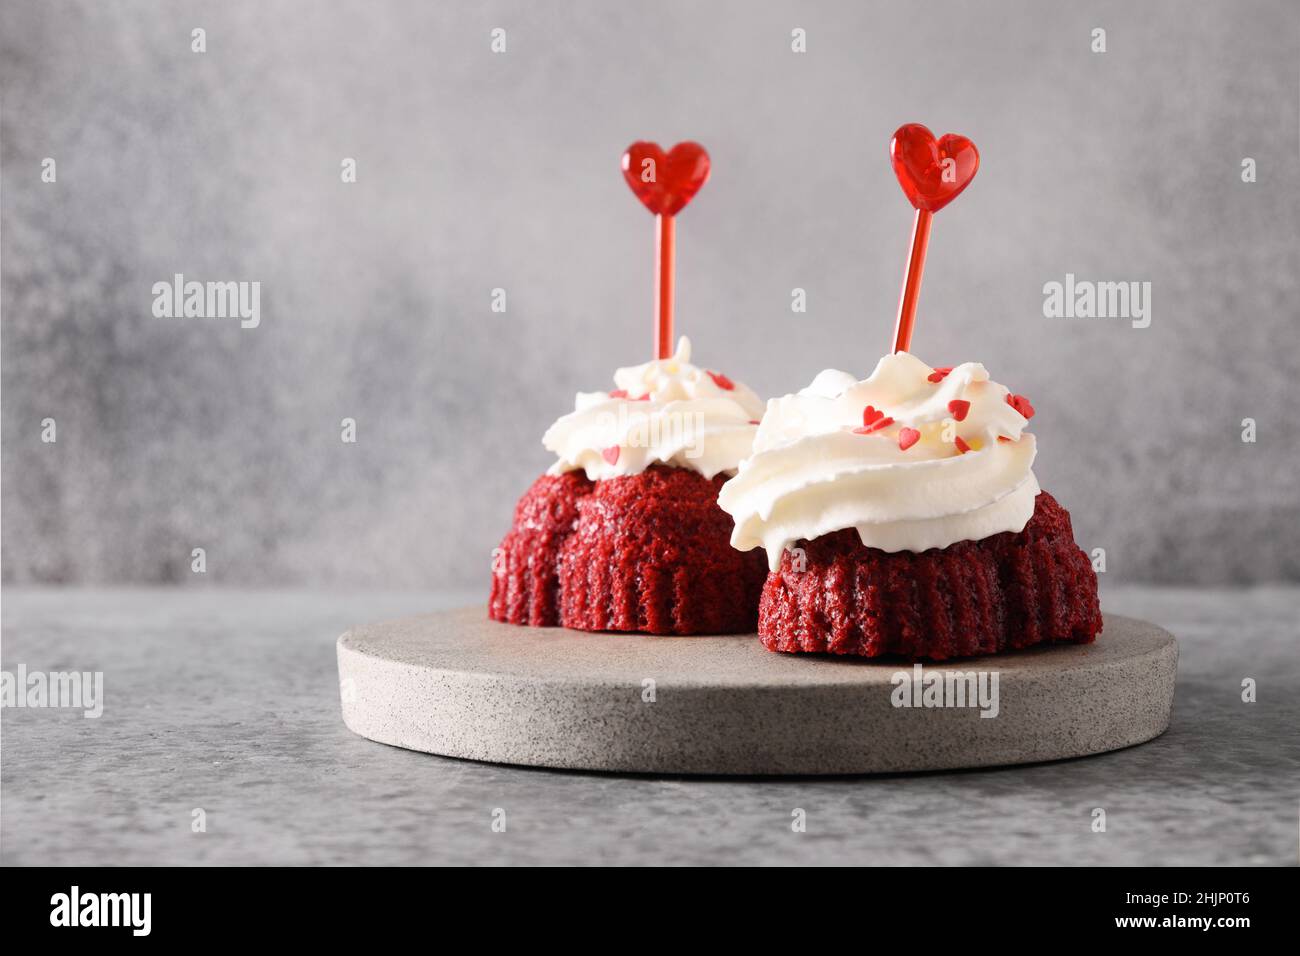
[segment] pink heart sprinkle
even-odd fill
[[[603,458],[612,466],[617,464],[620,456],[620,446],[612,446],[603,449],[601,453]]]

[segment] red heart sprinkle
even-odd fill
[[[630,400],[640,402],[646,402],[650,401],[651,396],[647,393]]]
[[[966,400],[954,399],[949,402],[947,407],[957,422],[965,421],[970,408],[970,402]]]
[[[613,398],[627,398],[628,394],[626,390],[620,389],[608,391],[608,397]]]
[[[863,427],[853,429],[855,434],[869,434],[884,428],[894,423],[894,418],[886,417],[883,412],[869,405],[863,410]]]
[[[749,420],[749,424],[754,425],[760,425],[760,421],[758,420]]]
[[[883,429],[894,423],[893,417],[881,417],[873,420],[870,424],[857,428],[853,429],[853,433],[862,435],[869,434]]]
[[[724,374],[709,370],[705,370],[716,385],[720,388],[727,391],[734,390],[735,386],[733,382]]]
[[[601,453],[603,458],[612,466],[617,464],[620,456],[620,450],[619,446],[613,446],[603,449]]]
[[[1009,442],[1013,440],[1008,437],[1004,436],[998,436],[998,442]]]
[[[688,141],[676,144],[666,154],[656,143],[639,141],[630,145],[622,157],[622,167],[625,178],[633,192],[652,213],[672,216],[681,211],[691,200],[708,179],[710,168],[709,154],[700,144]]]
[[[927,379],[930,383],[939,383],[951,373],[953,367],[939,367],[934,369]]]
[[[1016,394],[1008,394],[1005,401],[1022,416],[1027,420],[1032,418],[1035,412],[1033,407],[1025,396]]]
[[[890,145],[890,153],[895,173],[906,196],[915,209],[935,212],[947,205],[968,186],[978,170],[979,158],[975,145],[966,137],[949,133],[937,140],[928,128],[919,124],[906,124],[896,131]]]
[[[900,450],[905,451],[917,443],[921,436],[918,430],[908,427],[903,427],[900,431],[898,437],[898,442]]]
[[[964,454],[970,450],[970,446],[958,435],[955,439],[955,445],[960,453]]]

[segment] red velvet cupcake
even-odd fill
[[[508,623],[661,634],[736,633],[754,629],[766,570],[760,553],[741,554],[730,546],[731,520],[717,505],[718,490],[750,449],[763,404],[752,391],[722,374],[690,365],[690,342],[683,338],[674,357],[617,371],[614,391],[578,394],[575,411],[556,422],[542,440],[560,459],[523,497],[516,508],[515,524],[495,554],[489,616]]]
[[[980,364],[933,369],[905,352],[883,358],[872,376],[860,382],[844,372],[824,371],[807,390],[772,402],[754,443],[754,451],[720,493],[720,505],[736,519],[732,545],[744,549],[766,548],[771,569],[760,603],[759,636],[768,649],[786,652],[821,652],[872,657],[888,655],[937,660],[994,653],[1053,642],[1089,643],[1102,628],[1095,572],[1074,539],[1068,512],[1039,487],[1031,469],[1036,450],[1033,436],[1023,430],[1034,410],[1027,400],[992,382]]]

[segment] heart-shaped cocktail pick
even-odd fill
[[[909,351],[929,237],[934,213],[948,204],[968,186],[978,170],[979,156],[975,144],[965,137],[949,133],[937,140],[927,127],[919,124],[906,124],[896,131],[890,145],[890,152],[893,168],[906,197],[917,211],[912,235],[910,252],[901,294],[894,340],[894,352]]]
[[[979,158],[975,145],[966,137],[950,133],[936,140],[931,131],[921,124],[906,124],[895,132],[890,149],[891,159],[895,173],[906,196],[916,209],[936,212],[954,199],[968,186],[978,170]]]
[[[710,172],[710,160],[707,152],[700,144],[690,141],[679,143],[666,153],[657,144],[649,142],[636,142],[626,149],[622,164],[624,176],[633,192],[649,210],[657,215],[674,216],[687,205],[707,180]]]
[[[632,191],[656,217],[656,297],[655,356],[659,359],[669,358],[673,353],[673,326],[675,217],[694,197],[707,180],[710,172],[710,159],[704,147],[694,142],[679,143],[666,152],[655,143],[638,141],[627,148],[622,158],[623,174]]]

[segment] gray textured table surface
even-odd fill
[[[341,722],[333,642],[349,625],[467,603],[474,596],[202,591],[4,591],[3,669],[103,671],[105,710],[98,720],[62,709],[5,709],[0,729],[0,861],[11,864],[848,863],[1295,864],[1300,806],[1300,657],[1297,640],[1299,589],[1237,591],[1107,589],[1105,609],[1158,622],[1181,639],[1179,678],[1171,729],[1150,744],[1097,757],[1003,770],[855,778],[754,780],[632,777],[491,766],[402,751],[353,736]],[[1242,703],[1241,682],[1247,676],[1258,681],[1258,703]],[[1091,832],[1092,810],[1106,809],[1106,833]],[[791,831],[795,808],[806,812],[806,832]],[[195,809],[206,814],[206,832],[191,832]]]

